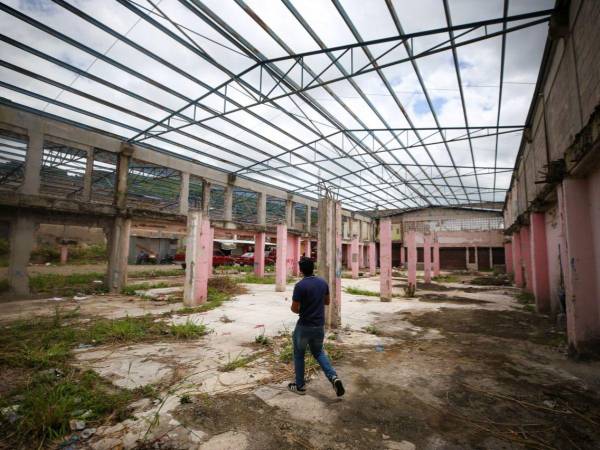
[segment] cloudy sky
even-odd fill
[[[547,34],[547,22],[507,33],[504,46],[504,70],[501,78],[503,40],[500,35],[439,52],[419,55],[426,51],[448,47],[451,41],[462,42],[502,31],[502,24],[433,33],[402,40],[400,35],[501,18],[505,12],[505,0],[411,0],[101,0],[0,0],[0,97],[39,110],[91,126],[224,170],[314,197],[319,182],[325,181],[350,209],[394,208],[503,200],[529,108]],[[508,17],[552,8],[554,0],[508,0]],[[301,61],[284,56],[388,38],[387,42],[305,56]],[[509,29],[544,17],[507,22]],[[371,57],[386,68],[360,73],[360,69],[372,69]],[[281,60],[253,68],[258,61],[277,58]],[[496,125],[504,126],[498,138],[492,134]],[[310,89],[289,95],[301,85]],[[273,74],[287,74],[283,83]],[[262,102],[259,93],[273,100]],[[188,105],[200,97],[197,107]],[[227,82],[247,69],[243,76]]]

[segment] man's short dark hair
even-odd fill
[[[313,274],[314,270],[314,263],[311,258],[305,257],[301,257],[299,261],[299,266],[300,270],[305,276],[309,276]]]

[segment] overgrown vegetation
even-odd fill
[[[171,286],[164,282],[153,283],[143,282],[145,283],[140,283],[128,285],[122,289],[122,293],[126,295],[136,295],[136,291],[144,291],[152,289],[163,288]]]
[[[363,328],[365,332],[375,335],[379,335],[380,332],[378,328],[374,325],[368,325]]]
[[[253,355],[249,355],[243,356],[240,354],[235,357],[236,358],[231,359],[225,364],[223,366],[219,367],[219,371],[226,372],[233,371],[238,368],[245,367],[254,360],[255,360],[258,355],[257,354]]]
[[[353,287],[346,287],[345,290],[346,293],[354,295],[370,296],[374,296],[378,297],[380,296],[380,292],[367,290]]]
[[[522,309],[529,312],[535,312],[535,298],[533,294],[525,291],[521,291],[514,296],[519,304],[522,305]]]
[[[460,281],[460,278],[456,275],[452,274],[449,274],[445,275],[440,275],[432,277],[432,281],[441,282],[456,283]]]
[[[275,284],[277,278],[273,275],[268,275],[263,277],[259,277],[252,273],[247,273],[239,279],[241,283],[252,284]],[[286,281],[287,283],[291,283],[295,281],[295,278],[289,276]]]
[[[170,269],[156,269],[140,271],[129,271],[128,278],[133,279],[138,279],[142,278],[146,279],[151,278],[167,277],[178,276],[185,276],[185,271],[181,268],[172,268]]]
[[[29,280],[32,293],[42,293],[58,295],[74,295],[79,293],[90,294],[106,292],[107,290],[104,280],[105,274],[94,272],[88,273],[78,273],[65,275],[57,274],[39,274],[31,276]]]
[[[222,305],[226,301],[230,300],[234,295],[238,295],[247,292],[245,288],[239,285],[236,279],[229,277],[214,277],[209,279],[208,284],[208,291],[207,302],[197,307],[185,307],[176,311],[177,314],[191,314],[205,312],[216,308]]]
[[[255,337],[255,343],[265,346],[271,345],[270,344],[271,342],[269,338],[263,332]]]

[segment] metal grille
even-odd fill
[[[303,204],[295,203],[293,205],[294,210],[295,222],[296,226],[300,225],[304,225],[306,224],[307,214],[307,206]]]
[[[282,223],[286,221],[286,200],[274,197],[267,196],[266,206],[267,214],[267,224],[273,224]]]
[[[316,229],[314,228],[318,226],[319,217],[318,208],[314,208],[314,206],[311,210],[311,229]]]
[[[504,222],[502,217],[494,217],[492,218],[484,218],[444,219],[421,221],[402,221],[402,227],[403,231],[415,231],[423,233],[438,231],[479,231],[502,230],[504,227]]]
[[[178,209],[181,183],[181,175],[179,171],[145,162],[132,159],[129,165],[127,183],[127,206],[132,207],[164,210],[169,211],[174,211]]]
[[[12,136],[0,135],[0,190],[9,191],[16,191],[22,183],[24,178],[24,168],[27,149],[27,139]]]
[[[200,210],[202,207],[203,183],[201,178],[190,174],[189,184],[188,205],[190,209],[196,210]]]
[[[221,186],[211,186],[209,205],[209,218],[217,220],[224,220],[224,200],[225,188]]]
[[[241,223],[249,223],[253,224],[257,223],[258,193],[252,191],[239,188],[234,188],[233,193],[232,220]]]
[[[94,153],[94,157],[92,177],[92,200],[104,203],[112,204],[114,200],[116,181],[117,154],[101,150],[95,149]]]
[[[50,142],[45,142],[43,151],[40,178],[41,183],[40,190],[41,194],[51,195],[59,197],[82,197],[84,186],[84,181],[87,159],[87,153],[85,150],[77,149]]]

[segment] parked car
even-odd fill
[[[233,265],[236,263],[236,259],[233,257],[224,253],[221,249],[213,249],[213,266],[229,265]],[[186,257],[185,251],[175,254],[174,261],[175,261],[180,263],[183,269],[187,268],[186,267],[185,259]]]
[[[236,258],[236,262],[241,265],[246,266],[254,266],[254,252],[247,252]],[[274,251],[265,254],[265,264],[270,265],[274,264],[276,260],[276,255]]]

